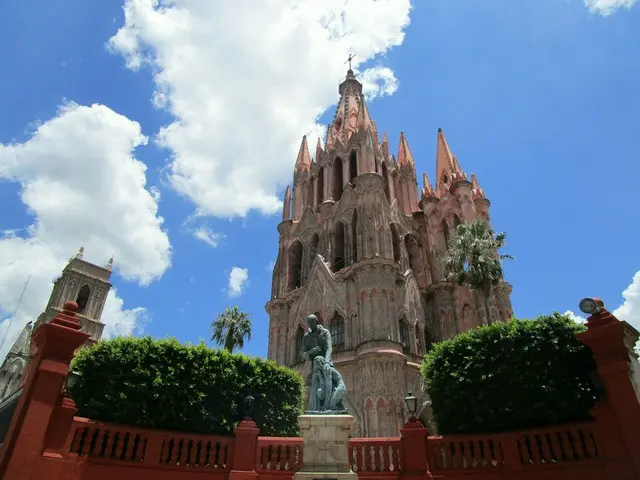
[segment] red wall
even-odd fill
[[[72,354],[89,337],[80,331],[73,304],[69,303],[54,321],[39,328],[34,337],[34,351],[21,396],[0,454],[0,480],[181,480],[196,479],[267,480],[290,479],[296,471],[303,470],[302,439],[260,437],[258,428],[250,418],[238,424],[233,436],[213,436],[144,429],[104,423],[77,417],[74,403],[62,393]],[[579,337],[593,352],[606,392],[605,399],[594,409],[592,422],[501,434],[431,436],[419,421],[408,421],[398,438],[368,439],[351,439],[348,447],[352,467],[360,479],[373,480],[463,479],[484,480],[562,480],[576,478],[584,480],[628,480],[640,478],[640,405],[629,376],[629,353],[623,342],[627,325],[603,310],[589,318],[588,330]]]

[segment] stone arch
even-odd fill
[[[339,201],[341,197],[343,190],[343,162],[340,157],[336,157],[333,163],[332,193],[332,197],[335,202]]]
[[[290,246],[288,250],[288,290],[290,291],[302,287],[302,245],[299,240],[295,240]]]
[[[401,261],[401,256],[400,237],[397,228],[395,224],[391,224],[390,229],[391,230],[392,244],[393,255],[394,261],[400,263]]]
[[[385,163],[383,161],[382,164],[382,175],[384,182],[384,189],[385,195],[389,203],[391,202],[390,196],[389,183],[389,176],[388,169]]]
[[[325,168],[321,167],[318,172],[316,182],[316,202],[318,206],[324,201],[324,169]]]
[[[442,227],[445,249],[448,249],[450,241],[449,232],[449,227],[446,221],[443,219],[441,223],[441,227]]]
[[[423,268],[421,255],[420,246],[417,239],[411,234],[407,234],[404,238],[405,246],[407,251],[409,262],[409,266],[413,272],[416,278],[423,274]]]
[[[90,287],[85,283],[80,289],[76,298],[76,302],[78,306],[77,313],[81,314],[85,314],[87,308],[91,293]]]
[[[338,352],[344,350],[346,342],[345,341],[345,324],[343,316],[339,312],[335,311],[329,325],[329,329],[331,336],[332,343],[332,347],[333,351]]]
[[[355,150],[352,150],[349,156],[349,181],[352,185],[356,183],[354,181],[357,176],[358,176],[358,172],[357,155]]]
[[[345,265],[344,259],[345,259],[344,253],[345,241],[345,230],[344,225],[341,221],[337,221],[334,226],[333,235],[332,237],[333,241],[332,250],[333,254],[332,271],[336,272],[343,269]]]
[[[310,262],[314,262],[313,261],[318,253],[319,246],[319,242],[320,238],[318,233],[314,233],[311,238],[309,243],[310,247]]]

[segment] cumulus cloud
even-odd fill
[[[576,314],[576,313],[571,310],[567,310],[567,311],[563,313],[574,321],[578,323],[584,323],[586,322],[586,318]]]
[[[194,203],[197,214],[225,217],[244,216],[252,209],[270,215],[282,207],[276,195],[278,188],[289,181],[302,134],[321,135],[325,129],[317,123],[318,116],[337,100],[337,84],[346,72],[345,60],[349,52],[356,52],[354,69],[403,42],[405,27],[409,24],[410,0],[303,0],[214,2],[206,0],[125,0],[125,23],[108,43],[110,49],[122,55],[131,69],[150,66],[155,80],[154,104],[173,113],[175,121],[161,129],[156,140],[173,153],[167,176],[173,188]],[[398,85],[392,70],[382,66],[361,72],[366,92],[372,98],[393,93]]]
[[[618,318],[626,321],[632,325],[637,329],[640,330],[640,270],[634,276],[631,283],[622,294],[624,300],[622,304],[612,312]]]
[[[247,268],[233,267],[229,275],[228,289],[228,293],[230,297],[237,297],[241,295],[245,289],[248,284],[249,277]]]
[[[163,219],[158,216],[158,191],[146,188],[145,165],[132,155],[135,148],[146,143],[147,139],[141,132],[140,125],[102,105],[82,106],[70,102],[59,109],[55,117],[37,126],[29,139],[23,143],[0,144],[0,179],[19,183],[21,200],[35,220],[23,230],[5,232],[0,238],[0,317],[6,319],[0,327],[0,335],[8,334],[0,352],[2,358],[28,320],[35,320],[44,309],[51,291],[52,281],[59,274],[71,255],[82,245],[86,248],[85,260],[105,265],[111,254],[116,258],[115,266],[122,277],[144,285],[160,277],[170,265],[170,242],[162,227]],[[103,316],[106,336],[132,333],[148,319],[145,308],[125,309],[123,300],[112,290],[108,297]],[[9,322],[28,275],[32,275],[23,301],[8,332]]]
[[[625,8],[629,9],[635,4],[637,0],[584,0],[585,5],[586,5],[590,12],[595,13],[605,16],[607,16],[613,13],[617,10],[621,8]]]

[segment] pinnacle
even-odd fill
[[[406,138],[403,131],[400,134],[400,139],[398,149],[398,165],[402,165],[406,164],[411,165],[415,165],[415,163],[412,155]]]
[[[308,147],[306,134],[305,136],[304,134],[296,162],[296,170],[309,169],[311,165],[311,160]]]

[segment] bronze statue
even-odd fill
[[[331,334],[326,328],[319,324],[316,316],[312,314],[306,318],[309,329],[303,338],[301,355],[304,361],[311,361],[311,385],[308,409],[307,413],[313,414],[328,413],[342,414],[346,412],[342,402],[346,390],[343,378],[333,365],[331,359],[332,353]]]

